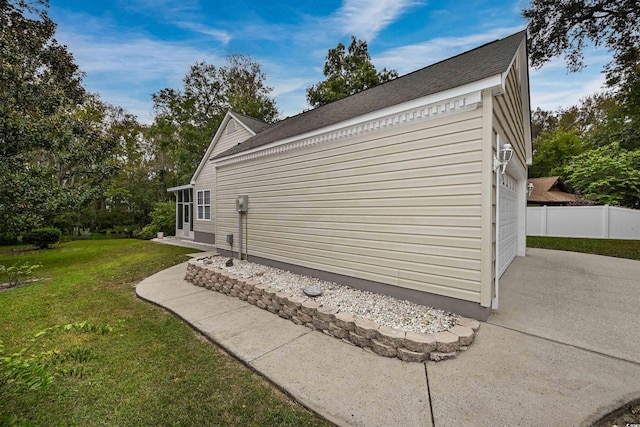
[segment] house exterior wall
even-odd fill
[[[247,249],[249,255],[398,287],[426,292],[477,303],[481,301],[482,146],[483,130],[482,107],[477,109],[374,133],[336,140],[248,160],[218,165],[215,197],[216,247],[229,250],[225,235],[234,234],[234,251],[237,251],[238,215],[235,209],[235,197],[241,194],[249,195],[249,210],[247,214]]]
[[[207,243],[213,243],[213,236],[216,232],[215,227],[215,207],[213,206],[215,202],[216,182],[216,168],[213,162],[207,161],[197,177],[194,187],[194,224],[195,240]],[[225,129],[216,143],[210,155],[210,158],[225,151],[238,143],[246,140],[253,135],[237,122],[235,132],[227,133]],[[202,190],[211,190],[212,216],[211,220],[197,220],[197,192]]]
[[[525,132],[529,128],[525,124],[525,114],[527,118],[530,111],[523,112],[523,85],[522,78],[527,75],[526,54],[522,45],[504,81],[503,92],[492,99],[492,121],[493,135],[491,143],[491,163],[499,148],[497,142],[497,134],[505,142],[511,143],[515,155],[506,170],[517,180],[516,188],[518,189],[518,212],[517,255],[524,256],[526,248],[526,208],[527,152]],[[492,203],[491,208],[491,251],[492,257],[491,284],[490,294],[495,308],[497,303],[496,256],[497,223],[499,219],[496,205],[498,186],[495,180],[501,178],[493,173],[491,196]],[[483,298],[482,305],[486,304],[487,300]],[[485,298],[489,296],[485,294]]]

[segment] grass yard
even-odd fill
[[[95,325],[112,325],[112,331],[105,334],[86,332],[55,332],[43,337],[28,353],[36,356],[43,351],[56,350],[59,355],[47,359],[56,373],[54,381],[46,390],[34,390],[14,384],[3,383],[3,365],[0,361],[0,424],[37,425],[112,425],[122,426],[159,425],[259,425],[270,426],[329,425],[326,421],[307,411],[259,376],[204,339],[171,314],[135,297],[135,284],[153,273],[186,260],[185,254],[195,250],[131,239],[93,241],[75,241],[57,245],[55,249],[37,250],[25,246],[0,248],[0,264],[9,265],[26,261],[43,265],[34,275],[45,279],[0,292],[0,336],[7,355],[27,347],[37,332],[53,326],[85,321]]]
[[[573,238],[547,237],[539,237],[527,236],[527,247],[560,250],[578,252],[630,259],[636,260],[640,260],[640,240],[623,240],[601,239]]]

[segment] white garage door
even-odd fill
[[[517,181],[510,174],[506,173],[499,178],[500,183],[499,194],[498,238],[499,242],[498,265],[498,278],[504,273],[517,254],[517,217],[518,212]]]

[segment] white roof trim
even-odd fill
[[[346,136],[363,131],[368,131],[372,128],[377,129],[408,120],[398,118],[426,107],[437,111],[428,111],[424,114],[420,113],[420,117],[430,116],[435,117],[442,117],[444,111],[459,110],[463,108],[475,107],[481,100],[480,92],[485,89],[502,87],[502,76],[498,74],[491,77],[407,102],[392,106],[308,132],[296,135],[214,160],[223,164],[231,163],[232,159],[248,156],[263,151],[268,150],[291,143],[304,141],[310,143],[322,142],[323,140]],[[371,123],[383,121],[381,125]]]
[[[188,184],[184,185],[174,187],[168,188],[167,188],[166,192],[173,192],[188,189],[192,188],[195,186],[192,184]]]
[[[231,111],[228,111],[222,121],[211,141],[207,149],[190,181],[191,185],[194,185],[199,174],[208,160],[216,144],[224,132],[229,121],[233,119],[245,129],[253,136],[257,134],[251,129],[240,119]]]

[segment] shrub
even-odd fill
[[[156,237],[159,230],[157,226],[156,226],[152,223],[153,224],[146,225],[140,232],[137,237],[140,239],[148,240],[152,239]]]
[[[48,248],[51,245],[56,243],[60,241],[62,234],[60,230],[55,228],[42,228],[38,229],[35,229],[23,235],[23,242],[25,243],[32,244],[42,249]]]
[[[174,202],[160,202],[155,205],[155,210],[151,212],[152,222],[143,228],[137,237],[146,240],[156,237],[157,233],[161,231],[165,233],[165,235],[175,235],[176,208]]]
[[[0,233],[0,245],[15,245],[19,244],[18,236],[16,234],[9,232],[5,233]]]

